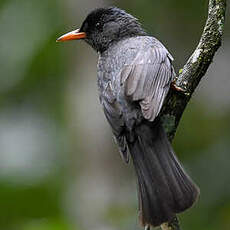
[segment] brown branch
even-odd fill
[[[174,137],[177,128],[182,115],[194,91],[202,78],[205,74],[208,68],[211,63],[215,53],[221,45],[221,40],[223,33],[224,24],[225,18],[226,4],[226,0],[209,0],[208,15],[206,23],[201,37],[199,43],[197,47],[183,68],[173,82],[173,86],[170,90],[167,97],[162,110],[161,114],[162,122],[171,142]],[[170,223],[166,223],[161,225],[162,230],[180,230],[179,223],[176,216]]]
[[[165,223],[161,225],[161,229],[164,230],[180,230],[179,221],[177,217],[174,217],[169,223]]]

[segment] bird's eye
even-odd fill
[[[100,23],[98,21],[95,26],[97,27],[95,28],[99,28],[100,27]]]

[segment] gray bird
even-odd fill
[[[136,18],[122,10],[115,7],[101,8],[92,11],[85,19],[80,29],[73,31],[62,36],[56,41],[62,41],[78,39],[83,39],[98,52],[99,57],[98,62],[98,83],[100,102],[101,103],[106,117],[111,127],[122,157],[127,164],[131,156],[137,177],[140,221],[146,228],[158,226],[173,219],[175,215],[191,207],[196,200],[199,194],[199,190],[184,170],[177,158],[162,126],[159,116],[158,116],[175,74],[172,64],[173,58],[162,43],[155,38],[147,35]]]

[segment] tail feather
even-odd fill
[[[136,138],[134,142],[128,144],[131,155],[138,180],[139,202],[140,218],[143,225],[159,226],[159,225],[172,219],[175,215],[175,214],[183,211],[191,207],[196,200],[199,194],[199,189],[192,181],[188,175],[187,175],[174,154],[172,147],[159,121],[151,122],[146,122],[135,128]]]

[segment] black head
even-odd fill
[[[122,10],[118,8],[114,7],[107,8],[101,8],[94,10],[87,16],[82,25],[79,31],[84,33],[87,35],[84,39],[87,43],[91,45],[96,51],[102,52],[106,50],[112,43],[116,42],[125,38],[141,35],[146,35],[140,24],[136,18]]]

